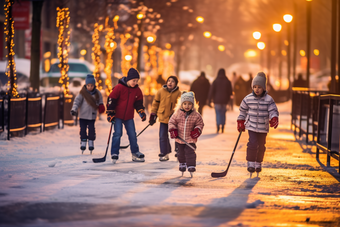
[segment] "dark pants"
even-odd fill
[[[171,147],[169,139],[168,128],[168,124],[162,123],[160,123],[159,136],[159,141],[160,151],[162,154],[166,154],[171,153]]]
[[[95,120],[79,119],[80,129],[80,139],[83,140],[87,139],[90,140],[94,140],[96,139],[95,126]],[[87,130],[88,128],[88,132],[87,134]]]
[[[266,149],[265,145],[266,143],[266,139],[267,133],[258,133],[251,131],[248,130],[249,138],[249,140],[247,144],[247,155],[246,160],[254,162],[254,161],[258,162],[262,162],[264,157],[264,154]]]
[[[185,144],[181,144],[176,142],[176,145],[178,149],[178,153],[177,156],[179,163],[186,163],[188,167],[191,166],[196,166],[196,154],[194,150]],[[196,148],[196,144],[194,143],[189,143],[195,148]]]

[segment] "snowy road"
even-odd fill
[[[168,162],[158,162],[158,123],[148,129],[138,137],[139,148],[146,156],[146,162],[140,163],[132,162],[129,148],[121,151],[117,165],[112,165],[109,156],[105,163],[92,163],[92,157],[101,158],[105,152],[110,124],[103,120],[96,121],[97,137],[93,156],[87,150],[82,156],[79,147],[79,126],[70,126],[20,138],[16,137],[8,141],[0,140],[0,226],[181,226],[340,226],[340,176],[337,172],[336,161],[331,159],[331,167],[325,167],[326,155],[321,154],[319,162],[315,157],[315,147],[295,140],[294,134],[290,129],[290,102],[278,105],[280,113],[280,124],[278,130],[271,130],[267,138],[267,146],[263,171],[258,178],[254,177],[250,180],[246,167],[245,153],[248,134],[243,133],[227,176],[223,178],[211,178],[210,173],[226,170],[238,134],[236,127],[237,109],[228,113],[226,132],[222,134],[215,134],[215,115],[213,109],[205,107],[204,112],[205,129],[197,144],[197,171],[192,179],[187,171],[182,178],[178,168],[178,164],[173,153]],[[147,124],[136,117],[137,132],[141,131]],[[128,140],[124,134],[121,145],[128,145]]]

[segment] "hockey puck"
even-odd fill
[[[83,161],[83,163],[87,163],[87,161]]]

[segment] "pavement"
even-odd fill
[[[107,191],[105,195],[96,195],[97,202],[76,200],[70,197],[69,201],[42,202],[33,199],[29,203],[16,201],[0,207],[0,226],[163,226],[300,226],[340,226],[340,175],[338,171],[338,161],[331,159],[331,166],[326,167],[326,154],[320,154],[320,160],[316,159],[316,149],[315,145],[306,144],[304,138],[296,138],[290,127],[290,102],[279,105],[280,115],[280,126],[275,130],[271,129],[267,137],[267,148],[264,159],[263,170],[257,178],[255,173],[251,179],[246,169],[245,153],[248,136],[247,132],[243,133],[241,137],[229,170],[226,176],[222,178],[214,178],[210,176],[211,172],[221,172],[225,170],[229,162],[234,145],[238,136],[235,119],[238,113],[237,108],[227,113],[227,125],[224,133],[216,134],[215,119],[214,111],[208,107],[204,109],[203,117],[205,122],[204,134],[199,138],[197,153],[197,171],[192,179],[187,171],[182,178],[177,170],[178,164],[172,154],[169,162],[157,162],[157,143],[151,142],[158,130],[156,127],[149,129],[140,145],[156,144],[154,148],[146,149],[146,157],[154,156],[152,161],[138,164],[129,162],[114,166],[110,164],[100,165],[91,164],[86,174],[100,174],[102,178],[113,171],[121,176],[129,177],[129,187],[122,183],[121,178],[116,181],[109,177],[107,183],[121,190],[121,194],[111,197]],[[140,122],[136,122],[138,128],[142,128]],[[139,173],[132,177],[131,173]]]

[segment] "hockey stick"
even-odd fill
[[[149,123],[141,132],[140,131],[136,137],[138,137],[141,133],[145,131],[147,127],[148,128],[150,125]],[[120,149],[125,149],[129,147],[130,145],[131,144],[124,146],[120,146]]]
[[[195,148],[183,139],[182,138],[178,136],[177,138],[183,142],[188,146],[195,151],[197,149]]]
[[[231,163],[233,157],[239,141],[240,137],[242,133],[242,130],[239,134],[238,138],[236,142],[235,146],[230,159],[227,169],[223,172],[219,173],[213,172],[211,173],[211,177],[217,178],[220,177],[225,177],[227,173]]]
[[[94,163],[96,163],[105,162],[106,160],[106,158],[108,150],[110,140],[111,136],[112,128],[114,124],[115,123],[112,123],[110,129],[110,131],[107,144],[106,151],[104,157],[100,158],[94,158],[92,159]]]

